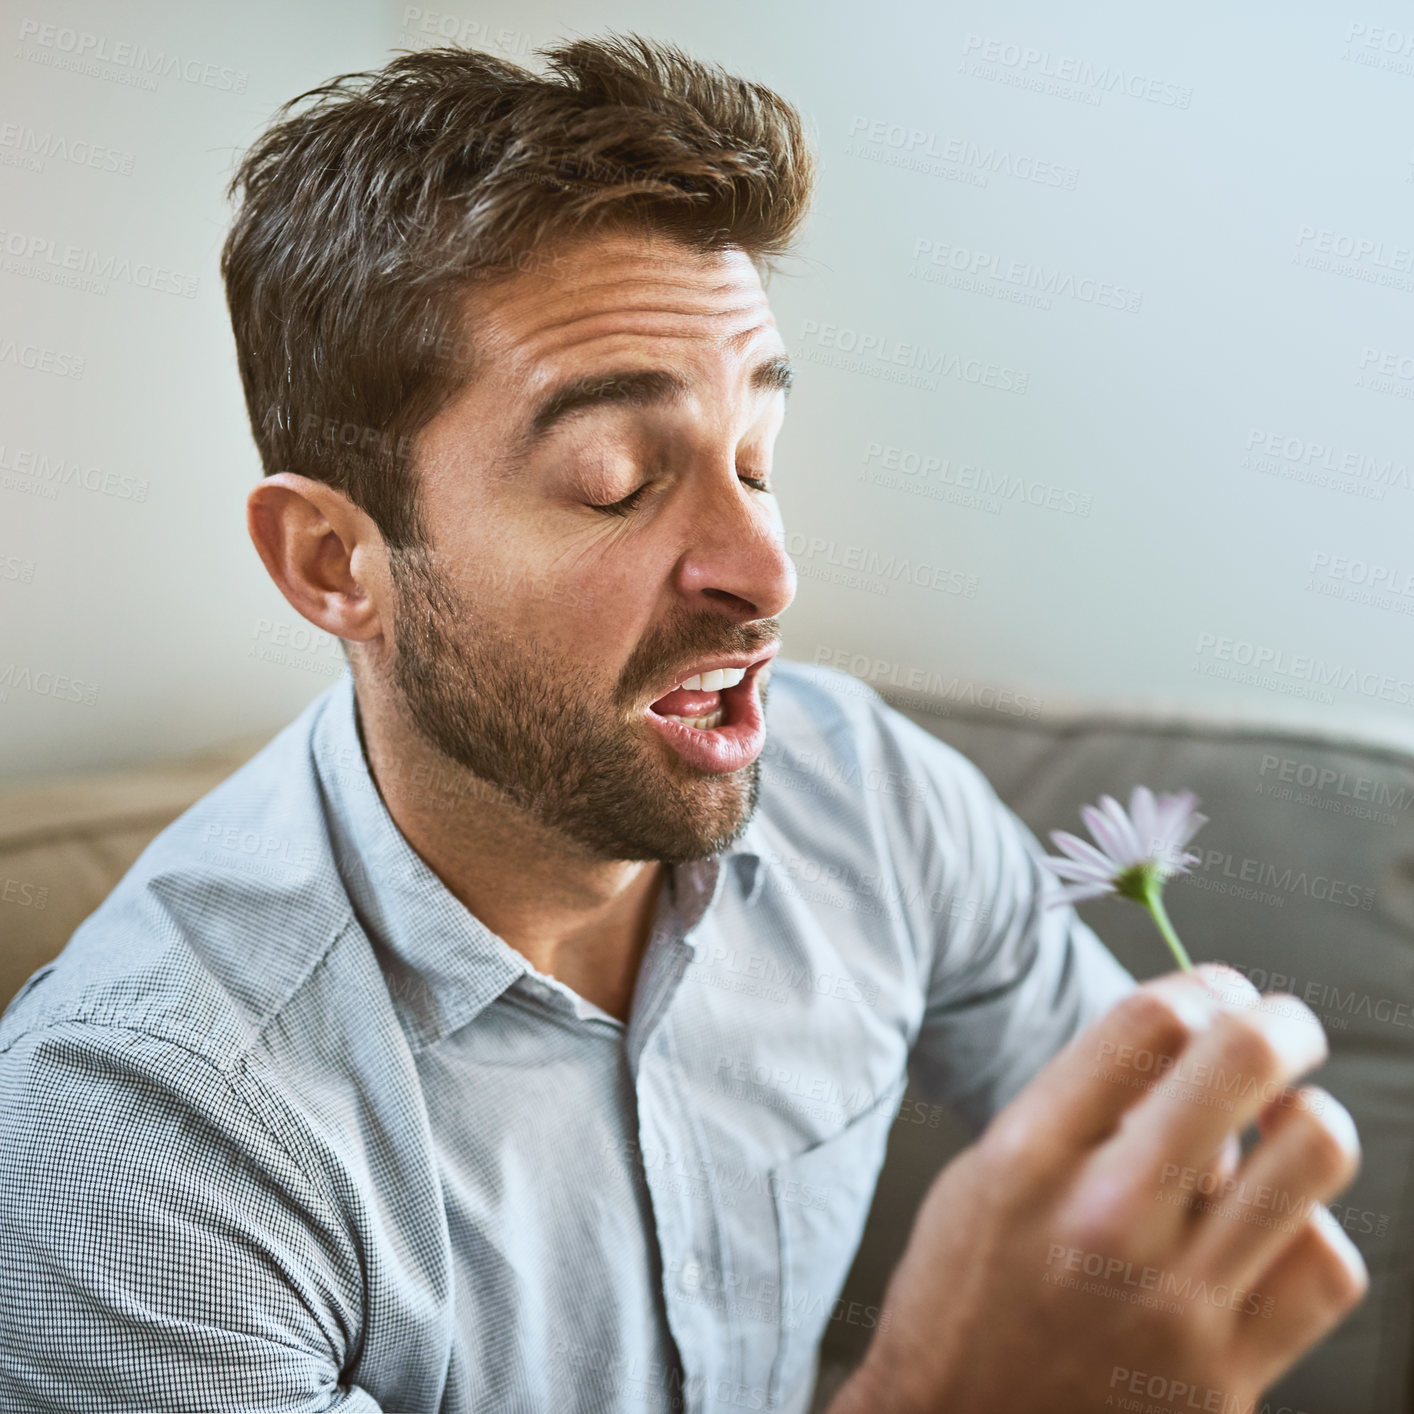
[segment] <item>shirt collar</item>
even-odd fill
[[[344,668],[315,727],[311,750],[324,799],[337,870],[384,974],[396,1010],[415,1047],[429,1045],[473,1019],[521,977],[535,974],[528,961],[461,904],[407,842],[391,817],[373,779],[359,735],[352,672]],[[722,858],[731,858],[746,903],[755,901],[763,875],[758,823],[754,818],[736,845],[719,855],[672,868],[669,882],[679,936],[694,946],[692,934],[721,892],[728,872],[720,867]]]
[[[754,904],[761,890],[765,874],[764,843],[759,811],[753,816],[736,847],[726,853],[733,859],[740,883],[743,903],[748,906]]]

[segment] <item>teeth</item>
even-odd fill
[[[720,708],[710,714],[696,717],[687,717],[670,714],[663,714],[666,718],[700,730],[714,730],[722,724],[725,714]]]
[[[746,672],[745,668],[726,668],[707,672],[686,680],[679,686],[686,690],[718,691],[736,686],[743,680]]]

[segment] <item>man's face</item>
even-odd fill
[[[419,502],[430,548],[392,556],[396,594],[391,675],[408,722],[423,738],[597,858],[678,862],[719,852],[739,837],[756,805],[767,660],[778,645],[777,617],[793,599],[795,579],[771,485],[773,445],[784,415],[785,350],[750,259],[736,252],[699,256],[666,237],[619,232],[561,247],[554,261],[472,294],[467,309],[469,337],[483,363],[467,388],[426,427],[418,442]]]

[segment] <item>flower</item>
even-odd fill
[[[1164,883],[1172,876],[1187,872],[1200,857],[1183,849],[1208,818],[1196,810],[1197,798],[1191,791],[1156,795],[1142,784],[1133,788],[1127,813],[1112,796],[1102,794],[1098,806],[1083,805],[1080,812],[1096,844],[1092,844],[1067,831],[1053,830],[1049,836],[1065,857],[1047,857],[1041,862],[1068,884],[1056,890],[1050,904],[1072,903],[1113,893],[1145,904],[1182,969],[1192,970],[1192,963],[1168,920],[1161,898]]]

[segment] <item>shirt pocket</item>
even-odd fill
[[[772,1189],[777,1222],[781,1279],[779,1341],[769,1383],[770,1408],[790,1407],[787,1401],[800,1399],[799,1384],[807,1376],[857,1251],[882,1166],[890,1126],[896,1114],[901,1092],[892,1088],[878,1102],[839,1131],[771,1169]]]

